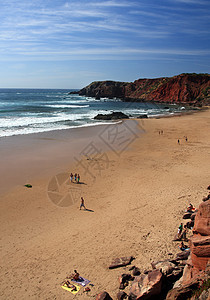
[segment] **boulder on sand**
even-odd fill
[[[109,265],[109,269],[117,268],[120,267],[125,266],[131,263],[131,262],[133,258],[132,256],[128,256],[130,257],[126,257],[116,258],[112,261],[110,267]]]
[[[190,250],[184,250],[184,251],[177,253],[175,260],[177,261],[181,260],[185,260],[189,257],[190,253]]]
[[[135,278],[135,279],[131,287],[130,292],[129,298],[130,300],[137,299],[135,300],[146,299],[151,299],[149,298],[155,295],[159,295],[161,293],[162,283],[162,277],[163,277],[162,273],[158,270],[154,270],[149,272],[147,273],[149,274],[143,274]]]
[[[157,269],[161,271],[163,273],[161,274],[167,275],[171,273],[172,273],[176,266],[176,265],[168,260],[164,260],[166,261],[152,262],[151,264],[153,269]]]

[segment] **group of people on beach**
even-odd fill
[[[179,140],[178,138],[177,142],[180,146],[181,143],[180,138]],[[187,142],[188,140],[187,136],[184,136],[185,141]]]
[[[179,244],[179,249],[183,251],[189,249],[189,246],[185,245],[183,241],[183,240],[187,242],[188,241],[187,236],[188,228],[190,228],[186,223],[183,227],[183,223],[181,223],[178,228],[178,230],[177,234],[178,240],[182,240],[180,246]],[[195,210],[194,206],[190,203],[187,208],[186,211],[187,212],[193,213]]]
[[[70,174],[70,180],[72,184],[74,182],[78,184],[80,183],[80,175],[76,173],[73,175],[73,173]],[[85,198],[81,197],[80,209],[80,211],[82,207],[83,208],[86,210],[87,210],[84,203],[84,199]]]
[[[75,183],[79,184],[80,182],[80,175],[76,173],[73,175],[73,173],[70,174],[70,179],[71,183],[73,183],[73,179]]]
[[[159,130],[159,135],[163,135],[163,130]],[[181,139],[178,139],[177,142],[180,146],[181,143]],[[188,139],[187,136],[184,136],[184,139],[187,143]]]
[[[187,242],[188,241],[187,236],[188,229],[186,225],[183,226],[183,223],[181,223],[178,228],[178,239],[180,240],[182,239]],[[179,246],[180,250],[184,251],[184,250],[188,249],[188,246],[184,245],[183,241],[181,241],[181,244]]]

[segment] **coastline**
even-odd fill
[[[95,146],[105,151],[107,151],[109,147],[99,138],[100,133],[107,128],[116,126],[120,128],[123,121],[102,123],[101,125],[84,126],[82,127],[50,131],[30,134],[5,137],[0,138],[1,147],[0,148],[0,161],[2,174],[6,175],[0,178],[0,194],[8,192],[10,188],[14,188],[21,185],[31,182],[39,177],[50,176],[55,169],[59,172],[66,170],[66,163],[71,164],[75,163],[75,159],[80,159],[81,151],[92,142],[97,144]],[[136,122],[134,119],[125,121],[129,123],[135,132]]]
[[[126,268],[118,270],[108,270],[108,266],[113,257],[132,255],[136,258],[135,263],[142,271],[149,266],[151,261],[163,258],[170,252],[174,253],[178,252],[176,243],[171,243],[179,223],[180,217],[190,201],[197,207],[209,181],[209,132],[210,123],[209,118],[210,110],[195,113],[169,118],[142,119],[138,121],[144,134],[140,134],[140,138],[135,138],[131,144],[125,149],[115,148],[115,152],[97,140],[98,144],[108,156],[109,166],[101,170],[102,175],[98,176],[94,182],[81,166],[76,169],[74,164],[70,157],[69,144],[60,138],[70,134],[66,131],[61,133],[54,147],[50,143],[51,139],[41,139],[46,145],[37,154],[30,137],[25,144],[32,150],[27,158],[29,169],[31,154],[35,159],[34,166],[39,164],[42,170],[46,168],[46,159],[51,165],[46,173],[37,172],[33,182],[33,189],[28,189],[19,185],[1,198],[1,219],[3,260],[1,274],[3,278],[0,295],[2,299],[13,299],[17,298],[26,299],[68,299],[72,296],[60,287],[62,280],[76,268],[82,276],[90,280],[94,284],[90,296],[105,288],[113,297],[118,289],[116,279]],[[79,172],[84,183],[81,187],[81,192],[85,199],[86,206],[94,212],[78,211],[79,197],[75,203],[65,207],[61,207],[52,203],[47,192],[50,179],[63,172],[68,173],[73,170]],[[74,138],[75,144],[71,149],[73,157],[91,141],[87,135],[87,130],[82,130],[84,135],[75,132]],[[84,295],[81,290],[74,298],[78,299],[84,299]],[[91,128],[92,137],[97,136],[97,128]],[[15,156],[12,164],[21,157]],[[19,149],[21,154],[21,137],[19,141]],[[188,136],[188,142],[184,141],[184,136]],[[181,145],[177,145],[177,139],[181,140]],[[10,160],[14,154],[11,148]],[[159,134],[159,130],[163,130],[163,135]],[[36,143],[41,140],[37,138]],[[5,145],[5,155],[7,149]]]

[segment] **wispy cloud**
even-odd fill
[[[178,2],[189,4],[204,5],[210,4],[209,3],[209,1],[207,0],[208,1],[202,0],[173,0],[171,1]]]
[[[131,1],[103,1],[101,2],[97,1],[99,2],[94,2],[90,3],[91,6],[98,7],[131,7],[136,4],[135,3]]]
[[[0,61],[31,61],[94,60],[127,60],[176,59],[180,60],[208,56],[210,45],[208,30],[209,14],[208,2],[203,0],[171,0],[167,1],[133,0],[101,0],[60,1],[52,0],[21,1],[13,0],[2,0],[0,14]]]
[[[170,55],[183,56],[201,56],[210,54],[210,50],[204,50],[196,49],[192,50],[184,49],[170,49],[164,48],[160,49],[160,48],[153,49],[149,48],[145,49],[137,48],[129,48],[125,47],[125,48],[114,47],[114,48],[110,47],[98,48],[97,47],[87,48],[86,49],[78,47],[67,50],[57,49],[51,50],[43,47],[41,52],[38,47],[31,47],[31,51],[26,51],[24,48],[19,47],[10,50],[11,54],[14,52],[20,56],[27,57],[33,56],[34,59],[54,58],[55,56],[58,57],[58,60],[62,60],[67,58],[70,59],[76,56],[87,56],[96,58],[102,56],[107,56],[107,58],[114,55],[122,58],[128,58],[133,57],[133,59],[138,59],[138,55],[144,55],[150,57],[150,55],[167,55],[172,56]],[[2,50],[0,50],[1,53],[4,54]]]

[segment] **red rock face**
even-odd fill
[[[191,239],[191,252],[197,256],[200,257],[205,257],[210,258],[210,236],[202,236],[198,234],[196,235],[194,235]]]
[[[205,236],[210,236],[210,200],[201,203],[198,211],[195,218],[195,222],[194,226],[193,231],[195,234],[198,233]]]
[[[207,264],[210,259],[210,200],[201,203],[195,218],[195,224],[193,230],[193,236],[191,239],[191,256],[193,268],[199,270],[205,270]]]
[[[91,84],[79,91],[79,94],[94,97],[117,97],[122,98],[127,100],[148,101],[152,101],[172,103],[188,103],[192,104],[195,103],[199,103],[210,104],[210,75],[206,74],[182,74],[171,78],[167,77],[152,79],[139,79],[133,82],[128,83],[124,82],[106,81],[100,81],[91,83]]]

